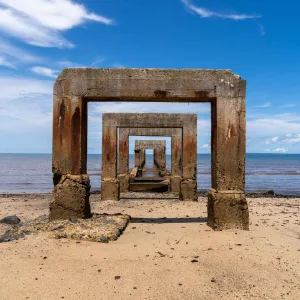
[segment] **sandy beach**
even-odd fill
[[[92,211],[100,213],[126,213],[132,217],[132,221],[119,239],[108,244],[82,241],[49,239],[46,233],[27,236],[19,240],[0,244],[0,299],[6,299],[203,299],[300,299],[300,235],[299,198],[262,198],[248,199],[250,212],[250,231],[231,231],[215,232],[206,225],[206,198],[199,197],[199,202],[183,202],[173,199],[141,199],[145,194],[136,194],[136,199],[124,199],[118,202],[100,201],[100,195],[91,195]],[[48,203],[50,195],[40,195],[0,196],[0,218],[10,215],[17,215],[24,222],[48,213]],[[1,224],[1,235],[10,226]]]

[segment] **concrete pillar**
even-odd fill
[[[188,120],[186,122],[186,126],[183,127],[183,147],[182,164],[183,166],[180,198],[185,201],[198,201],[197,190],[197,181],[196,177],[197,171],[197,115],[190,115]]]
[[[129,190],[129,174],[128,170],[129,162],[129,138],[128,140],[129,134],[129,129],[127,128],[120,128],[119,131],[119,160],[118,158],[119,164],[119,171],[118,176],[120,188],[120,193],[128,192]]]
[[[158,147],[154,149],[154,163],[159,170],[165,170],[166,168],[166,146],[164,145],[160,146],[162,147]]]
[[[87,102],[80,97],[75,96],[65,97],[59,97],[54,94],[53,121],[53,147],[52,166],[54,187],[50,204],[50,213],[49,220],[62,219],[67,219],[71,217],[86,218],[91,216],[90,206],[89,201],[90,183],[89,177],[86,173],[87,149]]]
[[[145,148],[139,146],[141,145],[136,145],[135,149],[134,150],[135,167],[142,168],[144,167],[146,158],[145,149]]]
[[[212,102],[212,163],[212,188],[209,193],[208,200],[208,223],[214,230],[233,229],[242,229],[247,230],[249,227],[249,215],[247,203],[244,191],[245,179],[245,133],[246,129],[245,110],[245,99],[244,94],[245,88],[245,82],[241,82],[244,83],[240,88],[241,97],[236,97],[218,98],[217,101]]]
[[[102,121],[102,170],[101,193],[101,200],[120,200],[120,192],[119,181],[117,178],[117,128],[110,125],[113,123],[107,122],[108,115],[103,114]]]
[[[173,130],[174,132],[172,136],[171,143],[171,166],[172,170],[170,178],[170,184],[171,192],[176,193],[180,193],[181,188],[182,172],[182,128],[177,128]]]

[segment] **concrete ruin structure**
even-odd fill
[[[182,128],[182,175],[180,179],[180,187],[179,196],[181,200],[188,201],[197,201],[197,187],[196,176],[197,154],[197,114],[180,114],[154,113],[104,113],[102,116],[102,167],[101,198],[104,200],[120,200],[120,175],[117,177],[117,151],[118,137],[117,133],[119,128],[178,128]],[[128,152],[128,148],[122,143],[119,148],[119,157],[123,157],[123,152]]]
[[[120,184],[120,193],[129,192],[129,138],[131,136],[150,136],[171,137],[171,166],[170,187],[170,191],[174,193],[180,193],[180,188],[182,172],[182,128],[139,128],[133,127],[131,128],[119,128],[119,156],[118,154],[119,173],[118,177]]]
[[[177,102],[194,103],[209,102],[211,106],[211,152],[212,186],[208,198],[208,225],[217,230],[233,228],[249,229],[249,214],[244,190],[245,184],[245,134],[246,128],[245,109],[246,82],[229,70],[207,70],[189,69],[185,70],[161,69],[82,69],[64,69],[57,79],[54,86],[53,121],[53,156],[52,164],[54,188],[52,201],[50,205],[50,219],[64,219],[72,216],[81,217],[89,217],[91,213],[89,202],[90,181],[87,172],[87,102],[119,101],[124,102]],[[106,178],[104,189],[111,191],[103,197],[117,199],[118,189],[115,164],[116,146],[115,140],[116,132],[116,123],[112,121],[111,126],[105,127],[103,136],[104,154],[109,162],[102,175]],[[182,184],[193,192],[193,181],[196,177],[195,170],[195,149],[196,141],[194,136],[190,134],[191,128],[186,133],[183,127],[183,134],[186,138],[182,143],[183,147],[182,166]],[[116,196],[108,197],[112,193]]]
[[[154,164],[158,170],[165,170],[166,168],[166,141],[164,140],[135,140],[135,146],[134,150],[135,154],[135,167],[142,168],[143,168],[146,162],[146,151],[147,149],[151,149],[153,150],[153,154]]]

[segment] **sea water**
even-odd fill
[[[300,154],[246,154],[246,191],[258,191],[273,190],[277,193],[284,194],[300,195]],[[44,193],[51,192],[53,185],[52,186],[51,154],[0,154],[0,193]],[[199,190],[208,190],[211,186],[211,156],[208,154],[198,154],[197,165],[197,182]],[[100,190],[101,182],[101,154],[90,154],[88,157],[88,173],[90,176],[92,190]],[[171,157],[167,154],[167,168],[171,169]],[[129,165],[132,169],[134,161],[133,155],[130,155]],[[149,156],[147,162],[149,165]]]

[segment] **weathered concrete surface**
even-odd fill
[[[146,113],[142,114],[136,113],[120,113],[116,114],[110,113],[104,113],[102,121],[103,134],[102,135],[102,180],[110,180],[117,177],[117,164],[116,159],[117,153],[116,149],[117,145],[117,128],[126,128],[130,127],[135,128],[182,128],[183,135],[182,140],[182,180],[193,180],[196,186],[197,147],[197,114],[170,114],[158,113],[152,114]],[[185,198],[186,193],[179,193]],[[191,199],[189,195],[186,200]],[[156,123],[152,123],[154,119]]]
[[[145,164],[146,157],[145,156],[145,150],[148,149],[153,149],[154,153],[153,158],[154,156],[154,163],[156,167],[160,170],[162,170],[166,168],[166,141],[164,140],[135,140],[135,166],[142,169]]]
[[[170,177],[170,184],[171,192],[176,193],[180,193],[181,189],[181,180],[182,180],[181,176],[173,175],[173,172]],[[181,200],[182,199],[182,195],[180,195]]]
[[[234,190],[244,193],[245,153],[245,102],[246,82],[229,70],[172,70],[150,69],[64,69],[57,79],[54,86],[53,131],[53,163],[54,183],[57,183],[62,175],[71,174],[77,175],[86,173],[86,138],[87,134],[86,109],[86,101],[130,101],[157,102],[210,102],[212,106],[212,186],[219,193]],[[183,127],[175,125],[171,127],[182,127],[183,135],[187,137],[183,142],[183,154],[182,160],[183,168],[182,180],[194,178],[195,171],[193,167],[196,155],[185,155],[189,150],[193,152],[195,141]],[[110,158],[107,167],[104,171],[106,178],[116,179],[116,169],[114,159],[110,157],[109,149],[114,157],[116,126],[104,129],[105,137],[103,141],[106,149],[105,155]],[[225,213],[229,219],[231,213]],[[151,123],[149,127],[154,127]]]
[[[50,238],[60,239],[63,238],[89,241],[106,243],[117,240],[118,238],[124,231],[130,221],[130,215],[115,214],[107,215],[93,214],[91,218],[87,219],[74,218],[74,217],[67,220],[59,220],[49,221],[46,215],[28,222],[22,223],[7,230],[4,235],[0,236],[0,242],[7,242],[17,240],[26,236],[26,235],[47,232]]]
[[[213,189],[211,189],[208,196],[208,225],[216,230],[235,229],[249,230],[249,213],[246,198],[244,193],[240,191],[228,191],[218,192]]]
[[[180,198],[185,201],[197,201],[198,198],[197,193],[197,183],[195,179],[183,179],[181,182]]]
[[[134,167],[129,174],[129,182],[133,182],[136,177],[137,177],[138,173],[138,168],[136,167]]]
[[[91,216],[90,203],[89,205],[90,182],[88,175],[71,175],[63,175],[60,180],[56,185],[53,192],[52,199],[50,203],[50,213],[49,218],[50,220],[61,219],[65,219],[73,217],[82,218],[87,218]]]
[[[102,178],[101,185],[101,198],[107,200],[119,200],[120,196],[120,188],[119,181],[118,179],[108,178]]]
[[[120,193],[129,192],[128,176],[129,156],[129,136],[160,136],[171,137],[171,170],[172,176],[176,176],[176,180],[172,180],[170,186],[172,192],[179,193],[180,189],[181,178],[182,172],[182,128],[125,128],[121,127],[123,128],[119,128],[119,169]]]

